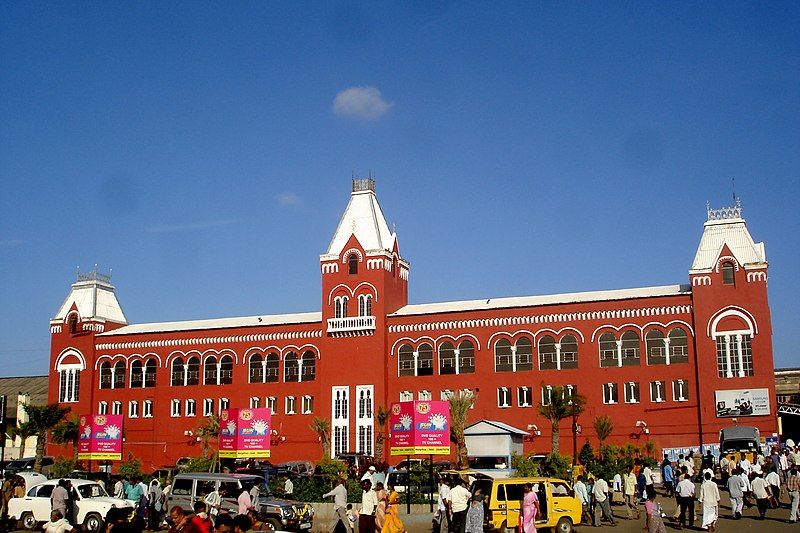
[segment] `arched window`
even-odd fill
[[[347,263],[348,261],[348,274],[353,275],[358,274],[358,258],[357,254],[351,254],[348,258]]]
[[[753,324],[749,317],[737,311],[730,310],[725,312],[713,322],[712,331],[712,336],[715,340],[716,348],[718,376],[722,378],[740,378],[754,375],[752,347],[752,338],[755,333]]]
[[[144,387],[156,387],[156,374],[157,364],[155,359],[151,358],[146,360],[144,367]]]
[[[424,343],[418,347],[417,368],[416,376],[424,376],[433,375],[433,350],[430,344]]]
[[[112,389],[112,377],[111,366],[110,362],[106,361],[100,365],[100,389]]]
[[[335,314],[335,318],[344,318],[348,316],[348,296],[342,296],[334,298]]]
[[[578,344],[577,339],[574,335],[568,334],[563,337],[560,342],[561,369],[578,369]]]
[[[135,360],[131,363],[131,367],[130,388],[142,388],[144,383],[143,368],[142,362],[139,360]]]
[[[672,329],[669,333],[670,364],[683,363],[688,363],[688,337],[686,331],[678,327]]]
[[[316,357],[314,353],[310,351],[305,351],[302,357],[302,371],[300,381],[315,381],[316,363]]]
[[[721,267],[723,285],[735,285],[735,268],[733,263],[729,261],[725,261]]]
[[[118,361],[114,366],[114,373],[113,384],[112,388],[116,389],[120,389],[125,388],[125,378],[126,366],[124,362]]]
[[[171,386],[184,386],[184,363],[182,358],[178,357],[172,360],[171,367]]]
[[[359,312],[359,316],[372,316],[372,295],[359,295],[358,298]]]
[[[441,375],[456,374],[456,362],[455,349],[452,343],[448,342],[443,342],[439,348],[439,369]]]
[[[261,354],[255,353],[250,356],[249,363],[249,383],[264,383],[264,360]]]
[[[274,353],[269,353],[266,358],[266,363],[265,382],[278,382],[280,374],[279,373],[279,368],[280,360],[278,354]]]
[[[475,373],[475,367],[474,346],[470,340],[464,340],[459,344],[457,357],[458,363],[458,374]]]
[[[652,329],[646,332],[645,340],[647,355],[647,365],[653,365],[666,364],[666,356],[667,348],[664,341],[665,336],[660,330]]]
[[[198,385],[200,380],[200,360],[198,356],[193,356],[188,359],[186,366],[186,385]]]
[[[219,383],[222,384],[232,384],[233,380],[233,358],[229,355],[225,355],[221,358],[220,362]]]
[[[532,343],[530,339],[526,337],[520,337],[516,343],[516,371],[532,370],[533,366],[532,361]]]
[[[514,368],[514,361],[512,356],[511,343],[505,339],[499,339],[495,344],[495,372],[511,372]]]
[[[294,352],[290,352],[286,354],[284,361],[284,382],[299,382],[299,369],[297,356]]]
[[[552,370],[557,368],[557,356],[554,337],[546,335],[540,339],[538,347],[539,359],[539,366],[541,370]]]
[[[629,330],[623,333],[621,337],[622,343],[622,366],[635,366],[640,365],[640,340],[637,333]]]
[[[74,335],[74,334],[78,333],[78,318],[77,314],[74,313],[70,315],[68,323],[69,323],[69,332]]]
[[[217,361],[214,356],[208,356],[204,361],[204,385],[216,385],[218,381],[218,370]]]
[[[415,376],[415,365],[413,352],[413,348],[409,344],[404,344],[399,348],[398,355],[398,376]]]
[[[601,367],[608,367],[619,366],[618,359],[618,354],[616,338],[613,333],[608,332],[601,335],[599,339],[600,359]]]

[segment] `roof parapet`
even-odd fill
[[[352,192],[355,193],[355,192],[370,191],[375,192],[375,180],[370,178],[365,178],[361,179],[357,178],[352,178]]]
[[[712,209],[710,202],[707,202],[707,221],[715,221],[731,219],[742,219],[742,207],[740,198],[736,197],[734,206],[723,207],[718,209]]]
[[[77,267],[76,278],[76,282],[98,281],[102,283],[111,284],[112,273],[111,273],[110,269],[108,274],[103,274],[97,271],[99,270],[96,263],[93,269],[89,272],[83,275],[80,271],[80,267]]]

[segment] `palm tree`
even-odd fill
[[[375,416],[375,419],[378,426],[378,432],[376,436],[376,443],[375,458],[377,463],[382,463],[383,461],[384,442],[386,437],[385,430],[390,417],[390,410],[384,406],[378,406]]]
[[[27,439],[34,434],[30,425],[27,421],[8,428],[7,433],[9,439],[11,439],[12,443],[18,438],[20,438],[19,459],[23,459],[24,455]]]
[[[322,448],[323,459],[327,459],[330,458],[330,450],[331,434],[330,423],[328,419],[323,417],[314,417],[309,427],[317,436],[321,444]]]
[[[604,441],[612,434],[614,428],[613,423],[610,417],[605,415],[595,417],[593,424],[596,434],[600,443],[600,449],[601,457],[603,454]]]
[[[466,444],[464,432],[466,427],[469,411],[475,401],[475,394],[470,391],[460,391],[459,393],[450,395],[448,399],[450,406],[451,416],[450,418],[451,430],[450,440],[456,444],[456,460],[458,469],[468,469],[468,452]]]
[[[34,467],[34,472],[41,473],[42,465],[42,459],[45,453],[47,441],[47,433],[53,428],[61,422],[70,411],[70,407],[61,407],[57,404],[50,404],[42,406],[36,406],[23,404],[24,409],[29,418],[28,423],[30,424],[32,431],[37,437],[36,449]]]
[[[559,453],[560,433],[559,424],[561,420],[571,417],[575,418],[582,412],[586,402],[585,397],[574,393],[568,395],[565,387],[559,386],[555,386],[548,390],[550,394],[549,403],[540,405],[536,408],[539,414],[550,421],[552,430],[551,439],[551,445],[552,453]]]
[[[204,423],[197,428],[197,435],[200,439],[202,456],[206,458],[210,456],[210,441],[219,439],[220,423],[218,415],[211,415]]]
[[[73,453],[73,462],[77,464],[78,456],[78,443],[80,432],[78,418],[74,416],[71,418],[64,420],[53,428],[51,435],[54,443],[64,445],[71,444]]]

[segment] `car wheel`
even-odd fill
[[[558,520],[555,530],[558,533],[572,533],[574,529],[572,521],[569,517],[563,517]]]
[[[508,527],[507,522],[503,522],[499,529],[500,533],[513,533],[514,529]]]
[[[269,530],[276,531],[281,530],[282,526],[281,522],[277,519],[273,518],[267,518],[265,522],[268,526]]]
[[[26,512],[22,514],[20,522],[21,522],[23,528],[27,530],[37,530],[38,523],[33,514],[29,512]]]
[[[100,531],[103,525],[103,521],[99,514],[94,513],[90,513],[86,518],[82,530],[93,533]]]

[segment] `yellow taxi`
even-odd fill
[[[528,477],[526,478],[489,479],[484,478],[476,479],[471,486],[473,492],[479,488],[484,496],[489,529],[507,532],[516,530],[521,520],[521,509],[525,484],[530,482],[538,496],[540,509],[535,521],[537,529],[542,528],[551,529],[560,533],[571,533],[576,525],[581,523],[582,507],[570,484],[562,479],[542,477]]]

